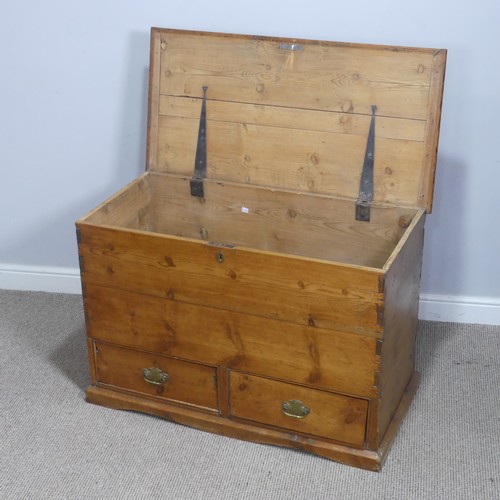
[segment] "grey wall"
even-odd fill
[[[499,13],[498,1],[426,0],[411,3],[398,0],[358,0],[354,2],[256,0],[244,3],[222,0],[187,1],[73,0],[17,1],[0,3],[0,266],[44,266],[77,267],[73,221],[144,170],[149,32],[151,26],[389,44],[436,47],[449,49],[434,209],[427,223],[422,289],[423,293],[500,299],[499,223],[500,141],[498,122],[500,118]]]

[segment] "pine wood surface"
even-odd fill
[[[205,195],[202,202],[197,198],[190,195],[189,179],[160,175],[154,175],[151,183],[152,189],[151,217],[155,230],[161,233],[277,252],[376,268],[382,268],[398,242],[415,213],[414,209],[387,207],[373,207],[370,225],[353,219],[354,205],[352,201],[319,196],[307,196],[297,193],[216,182],[205,182]]]
[[[311,389],[269,379],[231,371],[230,376],[230,412],[233,417],[254,421],[298,432],[346,442],[354,445],[363,446],[365,439],[366,415],[368,405],[367,401],[318,390]],[[281,408],[281,403],[291,400],[299,400],[310,409],[310,413],[303,418],[296,418],[285,415]]]
[[[207,120],[207,177],[256,185],[335,195],[357,199],[359,189],[359,181],[366,147],[368,128],[363,136],[254,125],[244,123],[211,121]],[[377,202],[416,206],[420,179],[419,169],[424,151],[423,142],[386,139],[377,137],[375,146],[376,168],[374,176],[374,200]],[[158,151],[158,170],[184,175],[192,175],[199,120],[165,116],[160,116],[158,141],[164,146]]]
[[[379,440],[384,435],[402,396],[415,370],[415,345],[418,322],[418,310],[425,216],[422,212],[413,222],[411,229],[389,268],[384,278],[384,327],[383,342],[381,352],[380,385],[381,397],[379,419]]]
[[[229,38],[215,34],[191,34],[184,32],[166,31],[162,33],[160,94],[200,96],[202,84],[213,88],[212,98],[217,100],[266,104],[309,109],[322,109],[365,114],[370,114],[370,106],[377,103],[381,115],[419,119],[426,119],[426,108],[434,50],[401,51],[358,45],[347,46],[333,43],[298,41],[303,50],[293,51],[280,49],[281,41],[263,38],[235,37]]]
[[[373,205],[370,224],[353,220],[354,201],[318,195],[305,195],[301,193],[230,183],[205,181],[205,197],[201,200],[190,195],[188,178],[169,175],[147,173],[91,212],[82,222],[156,232],[163,234],[192,238],[338,262],[376,268],[382,268],[416,213],[414,208]]]
[[[294,41],[302,50],[292,51],[280,48],[286,40],[261,37],[230,36],[213,33],[194,33],[172,30],[153,30],[151,82],[148,169],[188,175],[192,171],[203,85],[208,86],[208,176],[217,179],[331,194],[343,197],[357,197],[372,104],[377,106],[375,153],[375,200],[403,205],[431,207],[433,182],[446,51],[433,49],[412,49],[301,40]]]
[[[223,310],[194,305],[87,284],[85,288],[85,305],[88,335],[94,339],[208,364],[222,366],[307,385],[365,397],[376,397],[379,391],[374,385],[374,372],[379,370],[379,360],[376,354],[377,338],[368,336],[328,330]]]
[[[429,213],[432,207],[434,189],[435,169],[437,158],[442,104],[444,87],[445,71],[447,54],[446,50],[439,50],[434,57],[431,78],[431,84],[429,98],[429,115],[426,125],[425,154],[421,171],[419,206],[423,207],[426,206]]]
[[[351,266],[242,248],[222,248],[198,241],[80,223],[80,251],[83,283],[119,288],[183,302],[278,319],[322,328],[371,334],[382,331],[378,315],[384,298],[379,289],[379,277],[381,273],[374,269]],[[225,262],[219,263],[216,258],[221,251]]]
[[[210,106],[206,113],[209,121],[217,122],[242,123],[263,127],[273,127],[281,129],[299,130],[348,135],[359,135],[366,139],[371,119],[369,115],[320,110],[307,109],[216,100],[208,99]],[[426,130],[426,123],[421,120],[377,116],[377,137],[388,139],[424,142]],[[158,109],[159,117],[174,117],[199,120],[201,102],[200,98],[160,95]]]
[[[214,410],[218,410],[216,368],[194,363],[190,363],[152,353],[141,352],[97,342],[95,350],[97,383],[115,387],[163,399]],[[169,378],[166,382],[158,386],[148,383],[143,377],[143,369],[155,367],[168,374]]]
[[[150,188],[150,177],[149,173],[144,173],[116,193],[111,197],[100,204],[85,216],[83,220],[87,220],[91,221],[95,224],[113,225],[118,227],[148,230],[152,229],[151,211],[150,208],[152,192]]]

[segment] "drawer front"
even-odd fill
[[[364,445],[368,404],[366,400],[359,399],[242,373],[232,371],[230,375],[230,416],[291,430],[297,432],[319,436],[360,446]]]
[[[215,368],[162,356],[96,342],[95,348],[97,379],[98,384],[116,387],[158,398],[214,410],[218,410],[217,385],[217,377]]]

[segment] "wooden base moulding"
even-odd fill
[[[415,372],[398,406],[385,435],[376,451],[351,447],[338,443],[321,439],[316,436],[305,436],[267,427],[259,427],[252,423],[224,418],[180,405],[166,403],[140,397],[124,392],[97,386],[90,386],[86,392],[87,402],[115,409],[137,411],[155,415],[172,422],[185,425],[200,430],[248,441],[292,448],[323,457],[351,466],[373,471],[380,471],[395,438],[398,429],[418,388],[421,378],[420,373]]]

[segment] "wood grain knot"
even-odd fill
[[[315,321],[312,315],[310,314],[308,318],[308,322],[309,326],[314,327],[316,326]]]
[[[171,288],[169,288],[166,292],[166,297],[171,300],[174,300],[175,298],[175,293],[173,289]]]
[[[229,273],[228,273],[231,279],[235,280],[237,277],[236,273],[232,270],[230,270]]]
[[[297,284],[298,284],[299,288],[304,289],[305,287],[304,283],[302,282],[304,281],[299,280]]]
[[[316,154],[312,154],[310,157],[311,162],[315,165],[318,165],[320,161],[317,155]]]
[[[342,104],[341,107],[341,111],[345,113],[352,113],[354,109],[352,101],[348,101],[348,102]]]
[[[386,167],[385,169],[385,173],[388,175],[392,175],[393,171],[390,167]]]
[[[242,382],[239,386],[239,390],[242,391],[246,390],[247,386],[247,384],[243,383]]]
[[[176,335],[175,331],[172,327],[168,321],[164,321],[164,328],[167,333],[171,336],[175,336]]]
[[[352,120],[352,117],[348,115],[342,114],[344,115],[340,115],[339,119],[339,123],[343,125],[346,125],[351,124]]]
[[[264,91],[265,87],[263,83],[258,83],[256,86],[256,91],[260,93],[262,93]]]
[[[356,414],[352,412],[349,412],[346,416],[344,420],[346,424],[350,424],[354,422],[356,419]]]
[[[171,257],[167,256],[164,257],[165,266],[168,267],[176,267]]]
[[[316,383],[320,381],[321,377],[321,373],[319,370],[315,369],[313,369],[310,373],[308,377],[308,382],[311,383]]]
[[[297,212],[293,209],[291,209],[291,208],[287,210],[287,216],[292,219],[293,219],[297,216]]]
[[[398,224],[401,228],[405,229],[410,225],[411,221],[411,217],[405,216],[401,216]]]

